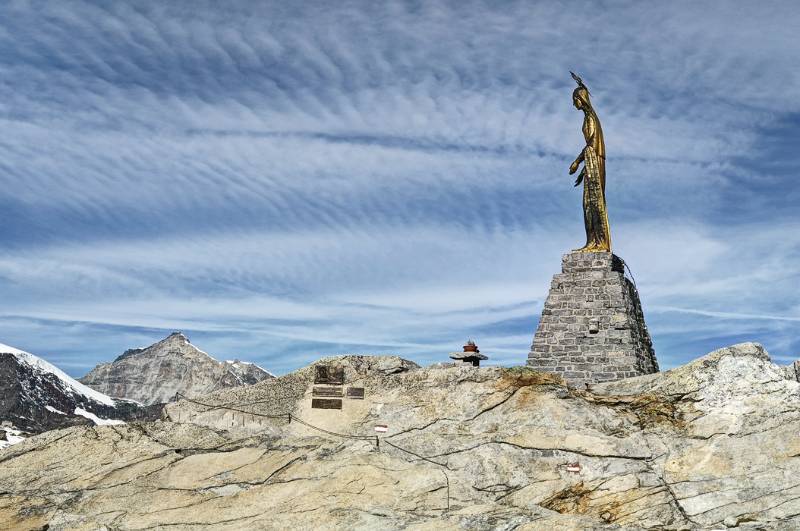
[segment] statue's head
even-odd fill
[[[587,110],[592,108],[591,103],[589,97],[589,93],[585,86],[574,89],[573,94],[573,103],[577,110]]]
[[[574,73],[570,72],[573,78],[579,86],[573,91],[573,103],[577,110],[588,110],[592,109],[590,98],[590,94],[588,89],[583,82],[581,78]]]

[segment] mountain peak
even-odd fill
[[[16,429],[34,433],[84,422],[88,419],[97,424],[118,423],[122,421],[108,420],[121,412],[120,405],[110,397],[75,380],[52,364],[33,354],[0,343],[0,421],[10,422]]]
[[[180,331],[176,331],[171,333],[165,338],[158,343],[172,343],[189,344],[191,343],[189,339],[185,334]]]
[[[112,396],[132,400],[148,405],[172,400],[178,393],[188,396],[197,396],[222,389],[252,384],[274,376],[256,365],[243,362],[232,364],[219,361],[190,343],[188,337],[181,332],[177,331],[147,347],[127,350],[111,363],[99,364],[79,381]]]
[[[43,359],[30,353],[4,344],[0,344],[0,353],[9,354],[15,357],[18,361],[27,365],[39,372],[52,375],[71,393],[84,396],[99,403],[109,406],[113,406],[114,402],[112,398],[90,388],[74,379],[55,366]]]
[[[191,345],[190,339],[180,331],[174,331],[166,337],[147,347],[139,347],[127,349],[112,362],[113,363],[148,352],[152,349],[157,347],[166,348],[177,348],[179,349],[187,345]],[[195,348],[192,344],[193,349]]]

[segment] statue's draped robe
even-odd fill
[[[587,145],[584,154],[584,177],[583,206],[586,235],[587,240],[585,250],[590,251],[610,251],[611,245],[610,232],[605,198],[602,166],[603,162],[591,145]]]

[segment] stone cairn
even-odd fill
[[[536,369],[560,374],[572,385],[615,380],[658,372],[658,366],[649,333],[646,326],[638,293],[633,283],[624,274],[624,262],[611,252],[574,252],[562,256],[562,273],[554,275],[528,358],[527,364]]]
[[[470,339],[463,347],[463,352],[450,353],[449,357],[454,360],[456,364],[467,364],[475,367],[479,367],[481,361],[489,359],[486,355],[481,354],[475,342]]]

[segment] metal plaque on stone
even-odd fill
[[[341,387],[317,387],[319,386],[313,388],[312,392],[313,396],[330,397],[343,397],[343,392]]]
[[[323,365],[317,365],[315,368],[315,375],[314,384],[343,385],[344,381],[344,369],[341,367],[334,367]]]
[[[365,391],[363,387],[348,387],[347,390],[346,397],[350,399],[358,399],[363,400],[365,396]]]
[[[314,398],[312,401],[312,409],[342,409],[342,399],[336,399]]]

